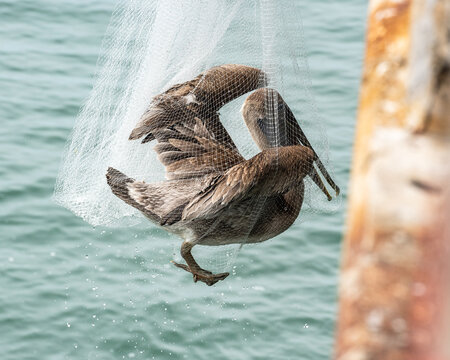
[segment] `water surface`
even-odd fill
[[[3,0],[0,6],[0,194],[0,357],[4,360],[45,359],[314,359],[328,359],[332,351],[333,332],[336,315],[336,291],[341,235],[343,230],[345,206],[336,213],[316,213],[276,238],[261,245],[244,247],[235,261],[233,275],[213,288],[191,283],[189,275],[168,264],[180,242],[151,227],[116,229],[94,229],[65,209],[55,205],[51,199],[61,154],[80,107],[91,89],[102,39],[115,4],[108,0]],[[302,13],[314,93],[321,116],[325,123],[337,182],[341,185],[345,205],[359,83],[363,51],[366,2],[361,0],[321,1],[303,0],[291,10]]]

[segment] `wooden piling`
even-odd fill
[[[370,0],[365,59],[361,89],[351,181],[351,189],[347,225],[341,268],[338,323],[337,327],[335,360],[439,360],[450,359],[449,345],[450,341],[449,310],[446,305],[449,301],[450,223],[450,0]]]

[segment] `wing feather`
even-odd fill
[[[222,209],[251,196],[268,196],[282,195],[293,186],[298,185],[311,170],[315,154],[308,148],[299,145],[279,148],[272,148],[265,150],[248,160],[241,162],[229,169],[223,174],[213,179],[207,187],[189,202],[184,209],[182,219],[187,220],[195,218],[206,218],[214,216]]]
[[[130,139],[144,138],[143,143],[156,139],[158,143],[154,148],[160,161],[166,168],[166,178],[170,180],[196,178],[213,173],[221,174],[231,167],[245,160],[239,153],[233,141],[223,125],[217,112],[223,105],[240,96],[265,84],[265,74],[257,68],[241,65],[230,64],[214,67],[200,74],[195,78],[184,83],[174,85],[163,93],[154,97],[151,104],[131,134]]]
[[[238,151],[215,139],[214,134],[209,131],[202,120],[196,117],[190,125],[185,124],[181,124],[171,129],[165,129],[155,133],[158,141],[154,148],[158,155],[159,160],[166,168],[166,179],[171,180],[197,178],[209,174],[216,173],[220,174],[236,164],[245,160]]]
[[[184,83],[174,85],[163,93],[154,97],[150,105],[130,135],[130,141],[145,136],[143,142],[151,141],[158,136],[154,133],[162,129],[168,128],[181,122],[191,125],[195,117],[209,120],[203,124],[208,130],[214,134],[216,139],[235,149],[235,145],[226,130],[221,123],[216,113],[223,105],[244,94],[265,85],[266,77],[262,71],[253,67],[234,64],[228,64],[214,67],[200,74],[195,78]]]

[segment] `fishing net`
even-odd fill
[[[99,60],[96,81],[90,96],[78,117],[66,149],[55,189],[55,201],[93,225],[121,226],[150,220],[176,234],[205,245],[256,242],[272,237],[288,228],[296,218],[303,202],[301,217],[307,212],[330,209],[324,186],[334,195],[333,185],[325,168],[329,170],[326,138],[312,94],[298,5],[295,1],[256,0],[250,1],[236,0],[220,1],[126,0],[118,5],[110,23]]]

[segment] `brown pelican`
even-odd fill
[[[227,277],[228,273],[214,274],[201,268],[191,254],[191,248],[197,244],[214,246],[236,243],[254,243],[267,240],[283,232],[290,227],[297,217],[302,206],[304,191],[303,179],[309,175],[330,200],[331,198],[316,169],[315,164],[331,187],[339,194],[339,189],[328,173],[300,127],[289,107],[275,90],[263,87],[255,91],[246,99],[242,109],[242,115],[251,134],[261,152],[247,160],[240,153],[220,121],[217,111],[226,103],[248,92],[264,86],[264,73],[258,69],[241,65],[223,65],[211,69],[188,82],[174,86],[154,98],[149,108],[131,134],[130,139],[144,138],[142,142],[158,140],[154,148],[160,161],[166,168],[166,181],[158,183],[147,183],[135,180],[112,168],[107,171],[107,181],[114,194],[140,211],[154,223],[184,239],[181,248],[181,255],[187,264],[173,263],[177,266],[193,274],[194,282],[201,281],[210,286]]]

